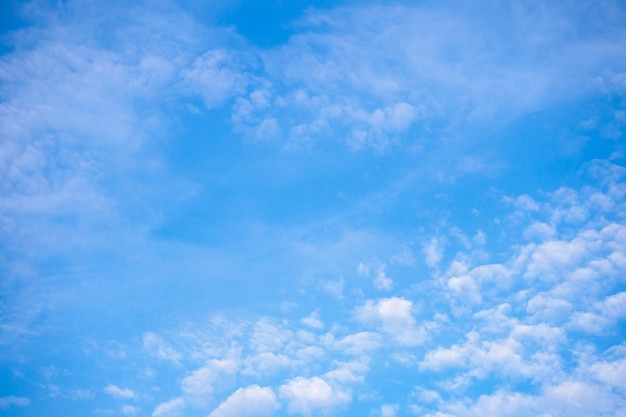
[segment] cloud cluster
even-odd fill
[[[185,355],[190,356],[211,352],[207,365],[194,371],[181,383],[181,391],[187,396],[191,379],[206,399],[219,379],[223,387],[243,383],[242,388],[221,390],[215,394],[227,397],[213,409],[214,415],[230,415],[232,409],[245,414],[244,399],[259,403],[258,410],[268,414],[278,411],[307,416],[322,413],[332,414],[372,394],[368,374],[381,366],[379,352],[384,351],[399,367],[413,367],[436,382],[414,388],[405,405],[390,404],[376,412],[396,416],[401,406],[426,415],[518,415],[552,410],[554,415],[566,415],[577,410],[585,415],[618,410],[623,402],[615,392],[624,389],[619,372],[623,367],[625,349],[619,345],[596,353],[592,337],[611,334],[625,315],[624,292],[620,290],[625,271],[626,235],[621,214],[624,204],[623,172],[603,161],[595,161],[585,169],[594,173],[600,166],[605,172],[593,188],[590,184],[581,190],[563,189],[537,197],[502,198],[503,206],[510,208],[510,216],[532,227],[540,222],[553,231],[548,234],[529,234],[522,224],[507,250],[487,258],[484,253],[487,238],[482,230],[473,240],[455,226],[429,241],[447,241],[448,248],[433,266],[427,249],[422,262],[431,271],[430,286],[418,287],[429,292],[430,301],[417,297],[416,290],[399,288],[405,294],[364,300],[352,299],[351,319],[364,328],[357,329],[320,318],[326,312],[319,307],[301,321],[263,318],[251,323],[215,321],[234,329],[232,342],[227,347],[199,336],[194,340],[203,341]],[[369,277],[383,270],[381,264],[359,264],[356,274]],[[467,396],[470,388],[479,384],[485,388],[479,397]],[[422,308],[414,299],[434,308],[423,321]],[[228,363],[229,377],[208,369],[217,364],[223,371]],[[572,406],[570,392],[580,392],[579,402]],[[163,347],[169,344],[150,333],[147,340],[160,340]],[[603,398],[602,404],[591,402],[592,397]],[[335,303],[344,303],[346,299],[328,298]],[[583,210],[586,216],[566,214]],[[531,384],[532,390],[518,389],[525,384]],[[507,389],[498,385],[506,380]],[[440,335],[447,334],[448,344]]]
[[[28,24],[5,38],[12,44],[0,57],[0,267],[0,355],[22,359],[30,353],[46,360],[38,341],[57,343],[67,333],[73,348],[62,367],[42,368],[35,379],[12,370],[9,383],[38,390],[0,398],[0,410],[39,406],[47,397],[89,404],[85,412],[172,417],[201,413],[211,417],[291,415],[311,416],[347,413],[392,417],[410,412],[423,416],[624,415],[626,358],[622,327],[626,316],[626,170],[623,166],[626,81],[624,7],[616,1],[544,4],[540,1],[479,2],[470,8],[454,1],[422,5],[348,5],[303,11],[285,42],[261,47],[237,33],[237,26],[215,24],[224,11],[210,10],[204,22],[190,2],[105,6],[70,0],[56,6],[36,1],[17,6]],[[532,122],[551,133],[556,105],[585,102],[597,94],[603,98],[588,105],[598,113],[559,128],[550,141],[535,140],[518,124],[546,116],[551,122]],[[523,147],[536,159],[553,146],[555,156],[541,181],[524,183],[536,166],[505,178],[507,193],[480,176],[510,169]],[[603,157],[570,168],[568,157],[583,150]],[[75,383],[97,388],[116,409],[95,408],[96,391],[69,386]],[[493,138],[524,142],[510,148]]]

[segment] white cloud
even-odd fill
[[[336,363],[340,366],[336,369],[330,371],[323,375],[324,380],[341,385],[351,384],[363,381],[364,375],[370,369],[365,358],[361,357],[361,362]]]
[[[606,384],[610,387],[619,390],[626,390],[626,381],[624,378],[626,371],[626,358],[620,358],[613,361],[598,361],[589,366],[589,372],[598,380]]]
[[[523,211],[539,211],[540,207],[533,198],[526,194],[519,196],[512,200],[512,202],[517,209]]]
[[[440,261],[443,255],[443,244],[441,240],[433,237],[429,242],[429,243],[424,245],[423,249],[425,254],[426,259],[425,260],[427,265],[431,268],[435,268]]]
[[[453,277],[448,280],[448,287],[454,292],[456,296],[461,298],[465,301],[476,304],[481,302],[482,298],[480,293],[478,287],[472,278],[468,275],[462,275]]]
[[[270,352],[262,352],[249,357],[245,361],[247,366],[242,371],[243,374],[266,375],[276,372],[282,368],[288,368],[294,365],[293,359],[283,354],[277,354]]]
[[[0,397],[0,409],[7,409],[13,406],[19,407],[23,407],[30,406],[31,402],[29,398],[24,397],[10,396],[5,397]]]
[[[380,264],[375,268],[369,264],[359,263],[357,267],[357,271],[360,275],[374,279],[373,280],[374,288],[381,290],[391,290],[393,286],[393,280],[387,276],[385,271],[386,265],[384,264]],[[371,271],[375,269],[375,272]]]
[[[572,317],[570,323],[571,326],[582,329],[592,333],[600,333],[613,324],[619,319],[626,317],[626,292],[621,292],[610,296],[601,301],[595,303],[593,307],[593,311],[587,312],[576,312]]]
[[[393,280],[386,275],[385,270],[382,265],[378,270],[375,277],[374,282],[374,288],[381,290],[391,290],[393,286]]]
[[[132,390],[127,388],[126,389],[120,388],[112,384],[108,384],[104,389],[105,392],[111,395],[116,398],[121,399],[131,399],[136,397],[136,393]]]
[[[180,416],[183,409],[185,405],[184,401],[182,397],[178,397],[162,403],[156,406],[152,413],[152,417],[176,417]]]
[[[414,398],[423,403],[437,403],[441,401],[442,397],[438,392],[432,390],[424,389],[417,386],[411,394],[411,398]]]
[[[169,360],[173,362],[178,363],[182,357],[177,351],[168,344],[158,335],[152,332],[148,332],[143,335],[143,347],[151,354],[161,359]]]
[[[468,369],[469,375],[479,378],[484,378],[490,374],[495,374],[508,377],[513,376],[540,379],[556,373],[560,368],[559,357],[554,352],[555,347],[564,340],[563,333],[558,329],[541,324],[536,326],[524,325],[515,325],[512,329],[509,337],[500,339],[490,340],[483,338],[475,331],[469,332],[465,343],[460,345],[456,344],[448,348],[439,347],[428,352],[423,361],[419,364],[420,369],[439,371],[448,368]],[[529,340],[534,342],[537,347],[541,346],[542,351],[534,352],[529,346]]]
[[[626,402],[620,395],[595,384],[576,380],[568,380],[555,384],[548,384],[536,395],[498,391],[493,394],[482,395],[475,401],[468,400],[464,402],[440,403],[439,408],[446,412],[439,412],[426,415],[431,417],[440,416],[473,417],[523,417],[531,415],[562,417],[568,417],[573,415],[589,417],[602,415],[625,416],[624,409]]]
[[[413,345],[420,344],[426,337],[426,331],[421,327],[417,327],[413,313],[414,307],[412,302],[403,298],[394,297],[377,300],[376,302],[369,300],[363,306],[359,307],[355,310],[356,316],[360,321],[378,323],[382,331],[388,334],[401,344],[406,345]]]
[[[260,141],[269,141],[273,140],[278,139],[282,136],[282,130],[276,118],[271,117],[267,117],[264,119],[250,131],[249,135],[253,138]]]
[[[140,410],[138,407],[130,405],[125,405],[123,406],[122,406],[121,410],[124,415],[131,416],[136,415]]]
[[[307,378],[297,377],[280,386],[279,391],[280,398],[286,402],[289,414],[299,413],[308,416],[317,411],[328,412],[333,409],[340,406],[349,404],[351,401],[351,395],[347,392],[329,385],[324,379],[317,377]]]
[[[321,321],[319,316],[319,312],[317,310],[313,312],[309,315],[309,316],[302,319],[301,318],[301,323],[309,327],[316,329],[322,329],[324,326],[323,322]]]
[[[212,412],[210,413],[209,417],[244,417],[265,416],[270,415],[280,407],[280,405],[272,389],[268,387],[261,387],[257,385],[253,385],[245,388],[240,388],[231,395]]]
[[[340,300],[343,296],[344,286],[344,282],[343,278],[339,278],[339,279],[326,282],[323,286],[323,290],[328,294]]]
[[[359,355],[377,349],[382,346],[383,339],[380,334],[371,332],[361,332],[348,335],[336,342],[335,348],[341,351],[354,355]]]
[[[381,406],[381,410],[380,411],[381,417],[395,417],[397,414],[399,407],[397,404],[385,404]]]
[[[221,105],[228,99],[244,92],[248,83],[247,76],[236,62],[237,58],[235,52],[221,49],[211,50],[196,59],[188,70],[183,71],[182,76],[184,80],[188,83],[190,89],[202,97],[207,108],[213,108]]]
[[[529,226],[524,230],[524,237],[529,240],[536,239],[540,241],[544,241],[554,236],[556,232],[554,226],[541,222],[535,221]]]
[[[548,387],[544,392],[540,409],[552,409],[555,415],[564,417],[573,415],[584,416],[615,415],[615,416],[626,415],[625,411],[626,401],[622,398],[616,398],[615,394],[602,388],[587,382],[572,380],[574,381],[566,381],[558,385]]]
[[[593,252],[598,242],[588,241],[582,237],[569,242],[565,241],[550,241],[539,245],[533,250],[528,264],[526,269],[525,276],[532,278],[538,278],[542,280],[557,280],[561,278],[564,271],[578,264]]]
[[[228,359],[222,360],[211,360],[203,367],[194,371],[188,376],[182,380],[181,386],[184,394],[185,402],[195,406],[204,406],[210,399],[214,389],[214,384],[219,383],[222,377],[226,375],[231,375],[235,373],[238,367],[237,363],[234,360]]]
[[[293,336],[290,330],[267,319],[260,319],[254,326],[253,332],[249,344],[251,348],[258,352],[276,352],[282,350],[284,346],[290,342]]]
[[[527,304],[527,312],[532,314],[537,320],[542,320],[561,323],[568,317],[573,309],[572,303],[552,296],[549,294],[545,294],[541,293],[529,300]]]

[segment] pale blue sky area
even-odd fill
[[[134,416],[157,417],[356,416],[389,417],[626,416],[626,8],[621,1],[420,1],[153,1],[66,1],[5,1],[0,6],[0,412],[8,416]]]

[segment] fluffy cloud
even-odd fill
[[[381,410],[380,411],[381,417],[394,417],[397,415],[398,409],[399,408],[397,404],[385,404],[381,406]]]
[[[620,319],[626,317],[626,292],[620,292],[620,293],[612,295],[594,304],[592,312],[577,312],[572,317],[570,323],[572,327],[583,329],[591,333],[600,333]]]
[[[231,395],[212,412],[210,413],[209,417],[243,417],[264,416],[269,415],[280,407],[276,396],[271,388],[267,387],[261,387],[257,385],[253,385],[248,387],[239,389]]]
[[[242,71],[241,66],[237,61],[241,59],[236,52],[228,50],[217,49],[208,51],[194,61],[190,68],[182,72],[182,76],[190,90],[202,97],[206,107],[210,109],[221,105],[229,98],[242,94],[245,90],[247,86],[249,76]]]
[[[405,345],[414,345],[422,343],[426,337],[426,330],[422,327],[417,326],[413,313],[414,307],[412,302],[406,299],[398,297],[383,298],[377,301],[368,300],[363,306],[359,307],[355,310],[356,316],[360,321],[368,323],[372,322],[379,324],[381,330],[391,336],[399,343]]]
[[[136,397],[136,393],[132,390],[127,388],[125,389],[120,388],[112,384],[108,384],[104,389],[105,392],[119,399],[131,399]]]
[[[152,413],[152,417],[176,417],[180,416],[183,409],[185,405],[184,401],[182,397],[178,397],[162,403],[156,406]]]
[[[468,332],[466,342],[461,345],[454,345],[449,348],[440,347],[427,353],[419,366],[421,370],[433,370],[438,371],[447,368],[455,368],[468,369],[468,375],[482,379],[493,373],[506,377],[512,376],[539,379],[543,378],[560,370],[560,359],[554,352],[554,346],[563,340],[561,332],[557,329],[551,329],[542,325],[536,326],[525,326],[515,325],[508,338],[491,340],[486,338],[481,338],[477,332]],[[529,341],[535,342],[537,346],[545,347],[546,352],[536,351],[529,347]]]
[[[305,416],[309,416],[314,412],[319,410],[327,412],[336,407],[345,405],[351,402],[351,395],[347,392],[332,386],[322,378],[318,377],[307,378],[297,377],[280,386],[279,391],[280,398],[287,403],[288,412],[292,414],[297,413]]]
[[[238,365],[234,360],[210,360],[205,366],[192,372],[190,375],[183,379],[181,384],[184,395],[185,401],[191,405],[201,406],[206,404],[209,401],[214,389],[214,384],[219,383],[221,376],[234,374],[237,369]]]
[[[315,329],[322,329],[324,326],[323,322],[320,320],[319,313],[318,311],[313,311],[309,316],[304,318],[301,320],[302,324]]]

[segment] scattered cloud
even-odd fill
[[[214,385],[220,381],[221,377],[225,375],[231,375],[236,372],[238,365],[234,360],[224,359],[226,360],[211,360],[205,366],[194,371],[188,376],[183,379],[181,385],[186,404],[201,406],[206,404],[210,399],[214,389]]]
[[[285,2],[260,7],[249,1],[223,5],[165,1],[155,5],[69,1],[54,3],[34,1],[9,4],[0,55],[0,291],[0,357],[10,371],[2,378],[17,391],[0,399],[0,408],[10,413],[32,404],[47,410],[50,401],[80,413],[139,415],[152,409],[152,417],[204,414],[216,417],[288,414],[309,416],[368,410],[372,416],[393,417],[409,411],[425,416],[570,416],[623,415],[626,366],[623,323],[626,316],[626,171],[624,159],[626,72],[624,56],[626,10],[621,2],[479,2],[471,8],[455,1],[438,4],[359,4],[339,1],[316,9]]]
[[[184,401],[182,397],[178,397],[162,403],[158,404],[153,411],[152,417],[175,417],[180,416],[185,405]]]
[[[121,410],[124,415],[129,416],[137,415],[138,414],[140,410],[138,407],[130,405],[126,405],[122,406]]]
[[[263,416],[270,415],[280,407],[276,396],[271,388],[267,387],[261,387],[257,385],[253,385],[245,388],[240,388],[231,395],[213,411],[209,415],[209,417],[232,417]]]
[[[280,386],[279,391],[280,398],[287,403],[287,409],[290,414],[298,413],[308,417],[316,411],[328,412],[337,407],[351,403],[351,397],[350,393],[333,387],[323,379],[319,377],[306,378],[302,377],[297,377]]]
[[[399,343],[405,345],[416,345],[422,343],[425,339],[427,335],[426,330],[422,327],[418,327],[413,314],[414,307],[412,302],[406,299],[398,297],[391,297],[378,300],[377,301],[369,300],[362,306],[357,308],[355,311],[356,318],[362,322],[378,324],[382,331],[392,337]]]
[[[121,399],[134,399],[137,395],[133,390],[126,388],[120,388],[112,384],[108,384],[104,389],[105,392],[111,395],[116,398]]]
[[[0,397],[0,409],[8,409],[11,407],[25,407],[30,406],[31,402],[29,398],[24,397],[10,396],[5,397]]]
[[[143,346],[150,354],[162,359],[168,360],[176,363],[180,361],[181,355],[172,347],[165,342],[161,337],[154,333],[148,332],[143,335]]]

